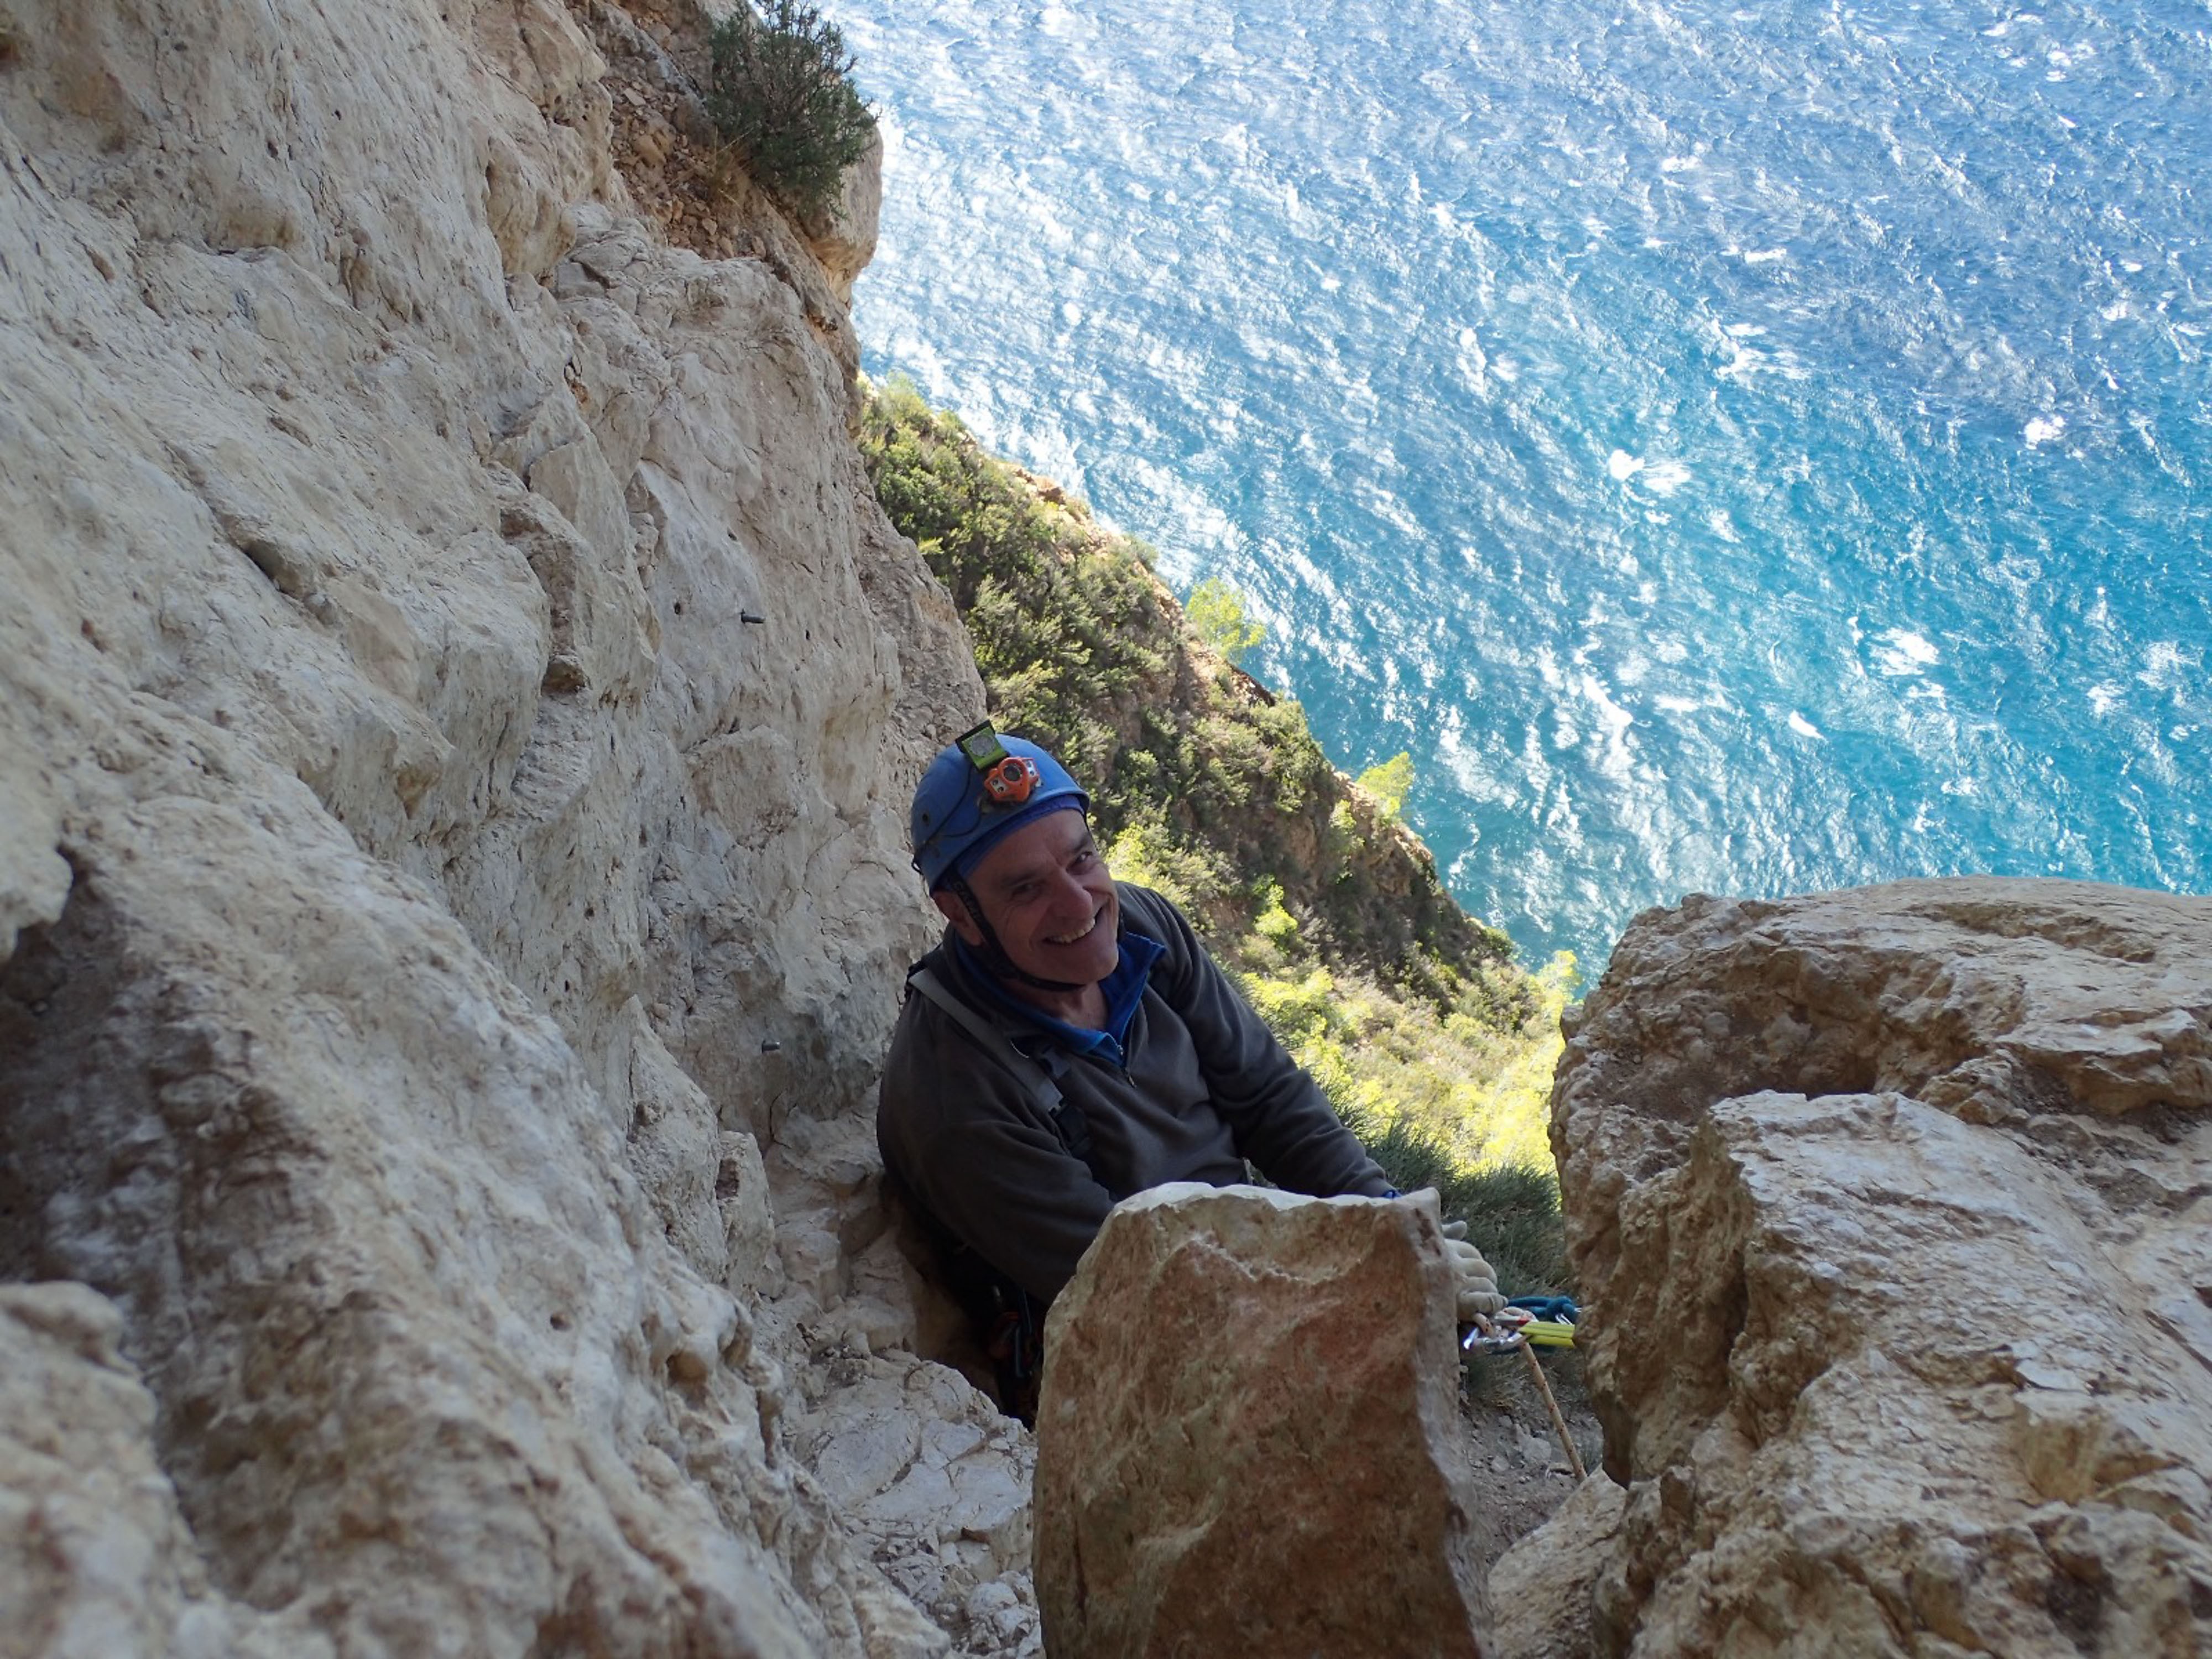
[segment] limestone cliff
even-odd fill
[[[1549,1525],[1500,1563],[1499,1596],[1529,1613],[1499,1626],[1506,1654],[2176,1656],[2212,1651],[2212,900],[2058,882],[1922,881],[1769,904],[1699,899],[1638,919],[1569,1042],[1553,1102],[1571,1243],[1590,1307],[1591,1383],[1607,1430],[1607,1472]]]
[[[873,234],[867,172],[830,222],[797,228],[703,150],[695,105],[704,0],[0,0],[0,1655],[896,1655],[1035,1653],[1027,1442],[951,1371],[918,1361],[917,1302],[879,1205],[866,1099],[903,967],[934,931],[905,862],[900,802],[930,750],[983,706],[951,603],[878,509],[854,453],[849,285]],[[1564,1652],[2191,1652],[2212,1607],[2205,1114],[2212,1096],[2207,902],[1971,885],[1759,906],[1699,902],[1632,934],[1561,1072],[1557,1121],[1614,1472],[1522,1551],[1505,1638]]]
[[[849,446],[851,332],[838,298],[871,233],[865,185],[814,246],[754,200],[706,260],[641,216],[611,158],[647,127],[609,95],[607,52],[551,0],[0,0],[0,1649],[57,1654],[914,1653],[1009,1649],[1025,1638],[1024,1450],[951,1374],[870,1353],[912,1327],[875,1196],[866,1098],[902,968],[932,932],[904,859],[899,800],[931,749],[981,711],[981,690],[948,601],[877,510]],[[699,13],[579,9],[633,71],[698,36]]]

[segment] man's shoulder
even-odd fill
[[[928,953],[909,970],[903,1004],[894,1028],[884,1064],[882,1092],[884,1101],[942,1103],[951,1096],[940,1085],[946,1076],[975,1073],[988,1076],[994,1056],[972,1024],[939,1004],[939,996],[951,999],[994,1031],[1004,1029],[999,1013],[945,947]],[[916,981],[927,972],[935,996]]]
[[[1133,883],[1116,880],[1115,889],[1126,926],[1175,950],[1179,939],[1190,931],[1188,921],[1177,907],[1163,894]]]
[[[886,1163],[909,1181],[922,1169],[966,1156],[974,1131],[1029,1121],[1033,1110],[1033,1091],[1014,1068],[1015,1048],[991,1009],[976,1005],[972,978],[932,956],[917,967],[932,967],[944,991],[982,1018],[980,1031],[940,1005],[918,986],[910,983],[888,1048],[877,1091],[877,1136]]]

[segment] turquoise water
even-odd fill
[[[2212,9],[2203,3],[1725,5],[1205,1],[1186,7],[832,0],[888,137],[883,246],[856,301],[870,373],[906,372],[996,447],[1079,489],[1113,523],[1154,543],[1175,585],[1218,574],[1243,589],[1271,637],[1248,665],[1302,701],[1323,744],[1352,770],[1408,750],[1419,774],[1407,808],[1462,899],[1537,957],[1572,947],[1593,971],[1635,911],[1693,890],[1770,895],[1936,872],[2051,873],[2202,892],[2212,876]]]

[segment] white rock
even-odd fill
[[[981,713],[981,690],[949,602],[875,508],[848,438],[853,337],[824,273],[787,236],[778,265],[673,254],[623,213],[599,53],[555,0],[422,7],[216,0],[149,19],[124,0],[15,0],[0,96],[0,1278],[81,1279],[113,1307],[121,1361],[0,1342],[0,1389],[44,1462],[0,1486],[9,1635],[41,1653],[938,1652],[949,1642],[785,1441],[827,1389],[800,1332],[841,1317],[876,1201],[872,1173],[817,1181],[823,1148],[858,1144],[902,969],[936,931],[903,854],[902,796],[935,745]],[[991,1540],[1016,1537],[1019,1460],[961,1498]],[[26,1528],[97,1514],[82,1551],[30,1547]],[[887,1303],[846,1322],[874,1343],[912,1325]]]
[[[151,1436],[156,1405],[117,1349],[124,1322],[114,1306],[80,1285],[0,1285],[0,1606],[7,1608],[7,1650],[77,1659],[213,1659],[219,1655],[320,1659],[333,1649],[298,1612],[275,1617],[232,1601],[211,1589],[169,1482],[160,1471]]]
[[[1612,1475],[1630,1484],[1622,1522],[1607,1540],[1562,1521],[1520,1542],[1498,1566],[1499,1581],[1573,1580],[1601,1652],[1826,1651],[2148,1654],[2212,1644],[2212,1516],[2202,1498],[2212,1470],[2212,902],[2053,882],[1923,882],[1757,905],[1699,899],[1638,918],[1572,1036],[1553,1100],[1573,1249],[1589,1313],[1583,1335]]]
[[[1061,1659],[1145,1652],[1471,1655],[1479,1651],[1474,1498],[1462,1468],[1451,1281],[1433,1202],[1306,1199],[1273,1191],[1182,1186],[1143,1194],[1116,1207],[1049,1316],[1038,1425],[1036,1576],[1048,1646]]]

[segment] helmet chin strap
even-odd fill
[[[956,894],[982,935],[984,964],[992,973],[1042,990],[1057,993],[1076,993],[1085,988],[1082,984],[1052,980],[1032,975],[1013,963],[984,914],[978,899],[963,877],[956,873],[946,876],[940,884]]]

